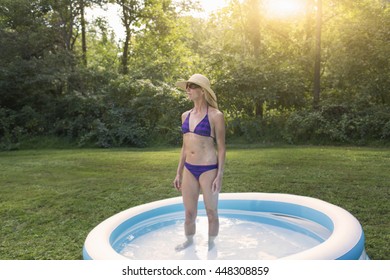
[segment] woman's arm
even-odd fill
[[[215,133],[217,148],[218,164],[218,168],[217,175],[214,181],[212,186],[212,190],[214,193],[218,193],[221,191],[222,185],[222,181],[224,170],[225,160],[226,156],[225,135],[225,124],[224,117],[222,113],[218,111],[218,112],[215,116]]]
[[[180,155],[177,171],[176,176],[173,182],[173,186],[178,190],[180,191],[181,189],[181,183],[184,166],[186,156],[185,155],[185,145],[183,140],[183,143]],[[183,123],[186,117],[187,113],[188,112],[186,112],[182,114],[182,123]]]
[[[176,189],[180,191],[181,189],[181,182],[183,170],[184,168],[185,156],[184,149],[185,151],[184,144],[181,150],[178,166],[176,176],[174,180],[173,184]]]

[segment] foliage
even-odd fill
[[[162,81],[172,83],[179,77],[187,73],[188,64],[185,60],[187,56],[192,56],[191,50],[183,43],[182,38],[186,36],[186,28],[188,24],[179,15],[175,6],[172,5],[172,1],[146,1],[150,4],[143,9],[143,16],[141,22],[145,27],[137,32],[136,40],[133,41],[132,55],[129,62],[130,66],[129,71],[133,77],[137,77],[141,79],[149,79],[153,81]]]
[[[388,127],[389,125],[390,111],[388,107],[380,106],[372,106],[364,108],[358,108],[346,105],[331,105],[329,106],[323,106],[321,110],[317,111],[308,110],[292,113],[287,122],[283,136],[289,143],[318,143],[322,144],[331,143],[356,144],[358,145],[367,144],[377,141],[382,143],[389,142]]]
[[[24,140],[33,137],[59,137],[79,145],[96,145],[100,147],[127,146],[146,146],[155,143],[167,143],[176,144],[180,142],[180,114],[192,105],[173,86],[177,79],[186,78],[196,72],[203,73],[210,78],[227,122],[228,140],[237,139],[253,142],[286,141],[290,143],[345,143],[360,144],[389,142],[390,71],[389,42],[390,7],[387,1],[323,0],[321,98],[318,109],[310,109],[312,103],[315,30],[315,11],[312,0],[308,0],[304,16],[285,18],[270,18],[260,0],[230,1],[226,7],[207,18],[192,17],[190,13],[196,6],[193,1],[150,0],[146,1],[114,1],[92,0],[64,1],[42,0],[4,0],[0,5],[0,111],[1,117],[0,137],[1,149],[17,149]],[[83,21],[82,13],[85,7],[101,6],[109,2],[118,3],[127,16],[132,16],[126,43],[117,40],[104,19],[99,18],[87,23]],[[137,14],[131,14],[131,6]]]
[[[103,98],[106,105],[102,114],[90,122],[90,131],[82,135],[81,144],[87,143],[92,141],[101,147],[135,146],[142,147],[156,141],[153,139],[159,137],[169,143],[176,142],[179,135],[174,136],[175,126],[166,125],[174,119],[177,127],[180,125],[180,118],[179,111],[169,110],[172,108],[180,107],[180,103],[186,103],[180,95],[172,95],[169,86],[162,84],[158,86],[153,85],[150,81],[144,80],[133,80],[126,76],[122,76],[118,79],[114,80],[109,83],[107,91],[111,93]]]

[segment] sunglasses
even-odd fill
[[[202,87],[198,85],[193,83],[187,83],[186,88],[186,89],[190,88],[191,89],[201,88]]]

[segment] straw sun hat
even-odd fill
[[[208,95],[206,95],[206,99],[209,104],[214,107],[217,108],[217,99],[216,95],[212,89],[211,88],[210,82],[208,78],[200,74],[193,74],[188,80],[176,82],[176,86],[186,91],[187,82],[188,83],[192,83],[196,84],[200,86],[207,91]]]

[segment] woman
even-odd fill
[[[179,251],[184,249],[192,244],[196,229],[197,206],[200,192],[202,192],[205,207],[208,219],[209,251],[214,247],[214,240],[217,236],[219,231],[218,204],[218,195],[221,190],[226,151],[225,146],[225,127],[224,116],[218,109],[216,96],[214,92],[210,87],[210,82],[206,77],[200,74],[194,74],[189,80],[177,82],[176,86],[186,91],[189,99],[193,102],[194,106],[191,110],[187,111],[182,114],[182,124],[183,142],[176,176],[173,183],[177,190],[181,191],[185,210],[185,228],[186,241],[175,248]]]

